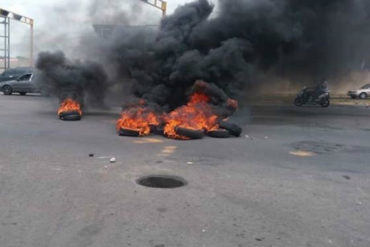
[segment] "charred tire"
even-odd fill
[[[297,97],[294,101],[294,105],[299,107],[303,105],[303,103],[302,99],[298,98]]]
[[[26,95],[26,92],[20,92],[19,94],[23,96]]]
[[[164,130],[163,126],[159,125],[150,125],[150,132],[154,134],[162,135],[164,134]]]
[[[356,99],[356,96],[355,95],[351,95],[352,100],[353,99]]]
[[[67,112],[64,112],[60,114],[59,113],[59,117],[61,120],[70,121],[76,121],[81,120],[81,114],[80,116],[79,112],[71,111]]]
[[[191,139],[200,139],[204,137],[204,131],[202,130],[196,130],[180,127],[176,127],[175,130],[175,132],[179,135],[187,137]]]
[[[224,129],[219,129],[215,130],[209,131],[205,134],[207,134],[207,136],[215,138],[228,138],[232,136],[228,130]]]
[[[5,95],[11,95],[13,92],[13,90],[11,86],[7,85],[3,86],[2,90],[4,94]]]
[[[321,106],[321,107],[325,108],[330,106],[330,100],[328,99],[323,99],[320,104]]]
[[[121,136],[125,136],[136,137],[140,136],[140,131],[138,130],[133,129],[121,128],[118,133]]]
[[[361,93],[359,96],[360,99],[365,99],[369,96],[365,93]]]
[[[226,121],[222,121],[221,120],[219,128],[228,130],[231,135],[238,137],[240,136],[242,132],[242,128],[237,125],[233,123],[230,123]]]

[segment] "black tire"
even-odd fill
[[[228,130],[231,135],[238,137],[240,136],[242,132],[242,128],[237,125],[236,124],[225,121],[221,121],[219,125],[221,126],[218,126],[222,129],[224,129]]]
[[[163,135],[164,135],[164,129],[162,125],[150,125],[150,132],[154,134]]]
[[[140,131],[138,130],[125,128],[121,128],[118,132],[119,136],[124,136],[135,137],[139,137],[140,135]]]
[[[206,132],[207,136],[215,138],[228,138],[232,136],[228,130],[224,129],[216,129],[218,130],[213,130]]]
[[[59,114],[59,118],[62,120],[67,121],[76,121],[81,120],[81,114],[80,116],[79,112],[75,111],[69,111],[67,112],[61,112],[63,113]]]
[[[4,94],[5,95],[11,95],[13,92],[13,90],[11,86],[7,85],[3,86],[2,90]]]
[[[353,99],[356,99],[356,96],[355,95],[351,95],[352,100]]]
[[[178,135],[184,136],[190,139],[200,139],[204,137],[204,131],[202,130],[195,130],[181,127],[177,127],[176,126],[175,131]]]
[[[303,102],[301,98],[299,97],[297,97],[294,101],[294,105],[299,107],[303,105]]]
[[[330,106],[330,100],[325,98],[326,99],[323,99],[320,103],[321,107],[326,108]]]
[[[23,96],[26,95],[26,92],[20,92],[19,94]]]
[[[369,96],[367,94],[363,92],[363,94],[362,92],[359,96],[360,99],[365,99]]]

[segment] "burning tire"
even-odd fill
[[[204,137],[204,131],[202,130],[197,130],[191,129],[180,127],[176,127],[175,130],[175,132],[179,135],[186,137],[190,139],[200,139]]]
[[[119,135],[122,136],[137,137],[141,136],[140,135],[140,130],[131,129],[125,128],[121,128],[118,132]]]
[[[225,129],[218,129],[216,130],[208,131],[206,134],[211,137],[216,138],[227,138],[231,137],[231,135],[229,131]]]
[[[150,128],[150,132],[154,134],[160,135],[164,135],[164,129],[162,125],[152,125],[151,123]]]
[[[220,127],[222,129],[228,130],[229,133],[234,136],[239,137],[241,135],[242,129],[242,128],[237,125],[233,123],[230,123],[226,121],[222,121],[221,120],[219,128]]]
[[[66,112],[63,112],[59,114],[59,118],[62,120],[69,121],[76,121],[81,120],[81,114],[80,116],[79,112],[75,111],[70,111]]]

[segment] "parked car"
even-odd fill
[[[40,91],[36,86],[33,80],[33,74],[28,73],[20,76],[17,79],[13,80],[0,82],[0,91],[1,91],[6,95],[10,95],[15,92],[22,94],[20,95],[24,95],[27,93],[39,93]]]
[[[358,90],[348,91],[348,96],[349,96],[354,99],[356,98],[365,99],[370,96],[370,84],[366,84],[359,89]]]
[[[22,75],[28,74],[32,74],[33,73],[33,69],[30,67],[19,67],[17,68],[13,68],[5,70],[4,72],[0,74],[0,82],[7,81],[15,80],[17,78]]]

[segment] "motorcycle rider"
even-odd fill
[[[313,95],[313,99],[316,99],[321,95],[328,92],[329,91],[328,88],[328,81],[325,79],[323,79],[320,84],[317,85],[314,91]]]
[[[324,79],[314,88],[308,88],[304,87],[304,91],[305,91],[304,97],[306,101],[312,101],[317,99],[320,95],[329,91],[328,88],[328,81],[325,79]]]
[[[323,79],[317,86],[313,88],[309,88],[305,87],[303,89],[297,96],[295,99],[294,104],[297,106],[301,106],[305,104],[318,104],[322,106],[323,107],[328,107],[330,104],[330,97],[328,87],[328,83],[326,79]]]

